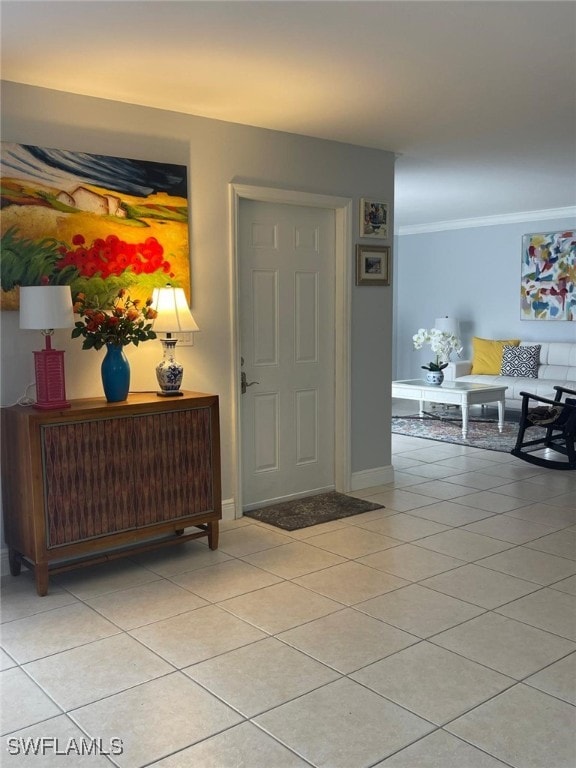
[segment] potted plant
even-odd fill
[[[130,375],[129,363],[123,351],[123,347],[129,344],[137,344],[156,338],[156,334],[152,329],[152,320],[158,315],[151,305],[153,299],[148,299],[142,308],[138,299],[132,300],[126,289],[121,288],[118,292],[111,309],[107,310],[87,305],[86,295],[78,294],[73,310],[82,318],[75,323],[72,338],[84,337],[82,349],[100,349],[106,345],[107,352],[102,362],[101,370],[105,396],[110,403],[126,400],[129,391]]]
[[[441,385],[444,379],[443,370],[449,365],[450,355],[454,351],[459,357],[462,352],[462,346],[459,338],[453,334],[446,331],[442,331],[435,328],[429,329],[420,328],[413,338],[413,345],[415,349],[421,349],[425,344],[429,344],[433,353],[435,353],[436,359],[421,367],[429,372],[426,375],[426,382],[435,385]]]

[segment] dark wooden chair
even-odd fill
[[[576,395],[576,390],[555,386],[556,394],[553,400],[525,392],[521,392],[522,399],[521,416],[516,444],[511,454],[525,461],[543,467],[562,470],[576,469],[576,451],[575,447],[576,429],[576,397],[566,397],[566,395]],[[567,460],[534,454],[540,448],[546,448],[567,457]],[[533,427],[539,428],[539,437],[531,439],[531,435],[525,433]]]

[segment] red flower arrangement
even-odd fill
[[[157,312],[151,307],[152,299],[147,300],[144,307],[140,307],[140,299],[132,300],[125,289],[120,289],[114,301],[112,309],[107,311],[101,308],[87,306],[85,293],[78,293],[74,306],[74,312],[80,315],[83,319],[75,323],[75,327],[71,334],[72,338],[85,337],[81,349],[100,349],[106,344],[112,344],[122,346],[132,343],[137,346],[140,342],[155,339],[157,334],[152,330],[152,325],[150,321],[156,318]]]
[[[164,257],[164,249],[155,237],[150,237],[141,243],[128,243],[113,234],[109,235],[105,238],[97,238],[88,246],[82,234],[75,234],[72,239],[73,249],[63,245],[58,248],[61,257],[56,264],[56,268],[60,270],[70,266],[77,270],[80,277],[92,277],[99,273],[103,279],[112,276],[120,276],[124,271],[129,269],[135,274],[149,274],[161,270],[168,276],[173,277],[172,267]]]

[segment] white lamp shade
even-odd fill
[[[457,319],[446,316],[441,318],[436,318],[434,326],[437,330],[452,334],[457,337],[459,336],[459,322]]]
[[[152,307],[159,314],[153,322],[153,331],[170,333],[175,332],[192,332],[200,330],[191,313],[183,289],[168,287],[154,289]]]
[[[20,328],[27,329],[47,330],[74,327],[74,319],[71,290],[70,286],[28,286],[20,288]]]

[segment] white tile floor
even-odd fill
[[[576,764],[576,473],[538,469],[505,454],[393,435],[396,483],[357,494],[386,505],[383,509],[290,534],[246,519],[223,525],[220,549],[212,553],[202,541],[128,561],[118,561],[52,578],[49,596],[37,598],[30,574],[4,578],[0,662],[2,689],[2,766],[214,768],[474,768],[573,768]],[[102,754],[77,755],[95,742]]]

